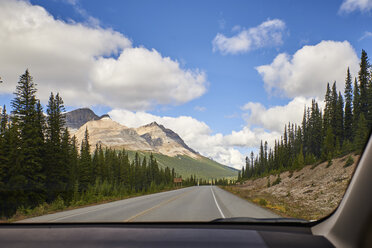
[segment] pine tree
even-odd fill
[[[265,168],[264,167],[264,151],[262,139],[261,141],[259,155],[259,172],[260,174],[263,173]]]
[[[106,170],[104,156],[104,152],[102,148],[102,147],[101,143],[98,148],[98,172],[97,176],[99,177],[102,182],[106,179],[107,179],[107,176],[105,172]],[[122,157],[125,156],[124,152],[122,151],[121,153]],[[121,162],[121,166],[123,167],[123,162]],[[122,169],[121,172],[122,174]],[[123,158],[122,159],[123,161]]]
[[[142,190],[147,190],[148,187],[147,182],[147,164],[147,160],[145,156],[142,161],[141,172],[141,178],[140,183],[141,181],[141,186]],[[167,167],[166,173],[168,173],[170,174],[167,174],[167,177],[166,180],[168,184],[171,181],[170,176],[171,178],[170,171],[171,170]]]
[[[79,184],[81,191],[83,191],[87,190],[88,186],[92,181],[92,172],[90,148],[89,139],[89,133],[87,128],[86,127],[84,138],[82,141],[81,146],[80,156],[79,163]]]
[[[338,118],[337,103],[338,99],[336,83],[335,81],[332,87],[331,98],[331,104],[330,119],[333,132],[334,138],[338,137],[338,132],[337,134],[338,126]]]
[[[21,76],[15,91],[15,97],[11,103],[13,109],[12,114],[12,124],[16,133],[15,137],[16,153],[15,163],[10,171],[12,174],[10,175],[15,196],[14,199],[20,207],[22,205],[33,207],[44,201],[44,182],[45,176],[43,173],[42,154],[40,154],[41,144],[43,141],[41,136],[40,138],[40,123],[37,106],[38,102],[36,98],[36,86],[28,70],[26,72]]]
[[[341,146],[344,138],[344,103],[343,98],[341,94],[341,92],[339,92],[338,99],[336,105],[336,115],[335,122],[336,120],[336,125],[335,125],[337,129],[335,130],[336,138],[337,139],[340,141],[335,144]]]
[[[20,148],[21,146],[19,136],[19,131],[12,121],[12,124],[8,123],[7,130],[5,134],[5,139],[7,146],[8,150],[6,150],[7,155],[7,162],[8,176],[6,179],[6,187],[7,191],[4,202],[4,216],[10,216],[15,213],[16,209],[20,206],[26,204],[26,198],[22,191],[21,191],[24,184],[25,176],[19,173],[22,171],[20,155],[22,154]]]
[[[332,104],[332,96],[330,88],[329,83],[327,83],[327,86],[325,98],[325,106],[323,122],[324,126],[323,128],[326,130],[331,123]]]
[[[353,107],[353,134],[355,134],[357,130],[357,126],[359,121],[359,117],[361,112],[360,95],[359,85],[357,79],[355,78],[354,82],[354,86]]]
[[[78,183],[79,179],[79,175],[80,173],[78,164],[79,160],[78,148],[76,136],[74,135],[71,139],[71,143],[69,151],[70,160],[69,171],[69,185],[73,185],[73,186],[75,190],[75,187]]]
[[[44,133],[45,133],[46,126],[45,119],[42,106],[41,105],[40,100],[37,100],[36,109],[36,119],[34,125],[34,127],[37,133],[36,137],[34,141],[35,145],[35,149],[38,155],[41,159],[42,166],[41,177],[40,177],[42,184],[43,189],[39,193],[43,195],[44,198],[47,194],[46,193],[45,183],[46,181],[45,166],[46,148]]]
[[[8,167],[7,169],[8,163],[8,153],[6,137],[7,134],[8,116],[6,112],[6,107],[4,104],[0,118],[0,196],[2,195],[1,193],[3,190],[5,191],[6,180],[8,175]]]
[[[307,118],[306,111],[306,106],[305,104],[303,117],[302,124],[302,142],[304,150],[304,154],[308,153],[308,146],[307,148],[308,140],[308,131],[307,133],[308,129],[307,120],[306,116]]]
[[[361,113],[359,119],[356,131],[355,142],[354,141],[355,147],[355,149],[360,152],[361,151],[365,145],[368,139],[368,135],[369,135],[367,122],[365,118],[363,113]]]
[[[48,201],[52,201],[57,198],[57,195],[64,194],[67,189],[67,186],[69,182],[68,176],[69,166],[69,162],[65,160],[66,153],[68,153],[68,148],[64,147],[65,150],[62,149],[62,138],[64,131],[64,127],[66,122],[65,117],[62,113],[65,111],[62,98],[58,94],[55,96],[51,93],[48,104],[47,109],[48,118],[47,119],[47,136],[46,143],[47,151],[45,163],[46,165],[46,187],[48,190]],[[68,133],[66,133],[67,137],[67,141],[65,140],[68,144]]]
[[[308,143],[309,148],[307,150],[309,153],[314,155],[318,158],[321,154],[322,136],[322,116],[317,103],[313,98],[309,122],[308,127],[308,138],[309,142]],[[299,135],[299,139],[301,139],[300,137]]]
[[[8,189],[9,169],[8,167],[9,165],[8,159],[9,151],[8,135],[9,133],[7,129],[8,123],[8,116],[6,112],[6,107],[4,104],[0,118],[0,200],[0,212],[0,216],[6,216],[7,214]]]
[[[142,190],[141,186],[142,186],[141,170],[140,159],[138,154],[136,151],[134,161],[134,185],[136,192],[138,192]]]
[[[363,113],[365,117],[368,115],[368,93],[369,69],[369,65],[367,53],[363,50],[362,51],[361,56],[360,69],[358,75],[358,77],[360,85],[360,109],[361,113]]]
[[[335,144],[335,142],[332,127],[328,127],[324,141],[322,157],[323,161],[331,159],[333,156]]]
[[[347,72],[347,76],[345,82],[345,90],[344,94],[345,100],[345,106],[344,127],[344,138],[349,141],[352,141],[353,133],[353,121],[352,104],[352,100],[353,100],[352,96],[353,92],[352,87],[352,81],[350,71],[348,67]]]
[[[67,127],[65,127],[62,134],[61,145],[61,164],[64,169],[65,167],[65,170],[61,176],[62,180],[63,180],[64,192],[62,192],[62,196],[64,200],[68,200],[69,202],[72,198],[73,192],[74,183],[73,185],[71,178],[72,164],[71,148],[70,137],[69,132]]]
[[[367,87],[367,93],[368,97],[367,102],[368,106],[367,108],[368,112],[367,117],[368,127],[370,131],[372,128],[372,66],[370,66],[369,75],[369,81]]]

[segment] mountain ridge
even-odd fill
[[[205,178],[211,178],[232,177],[237,176],[237,170],[219,163],[203,156],[188,146],[176,132],[156,122],[155,121],[137,128],[130,128],[113,120],[106,114],[99,117],[90,109],[84,108],[65,113],[66,117],[69,116],[70,120],[66,122],[71,134],[77,138],[78,145],[80,145],[84,137],[86,129],[88,129],[91,151],[94,151],[97,145],[108,148],[117,149],[124,149],[129,152],[138,152],[144,155],[154,154],[162,167],[168,167],[177,169],[181,175],[188,176],[196,174]]]

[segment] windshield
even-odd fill
[[[106,1],[76,0],[40,1],[2,0],[0,4],[0,104],[0,222],[136,222],[191,221],[296,222],[316,220],[329,215],[340,203],[370,134],[372,123],[372,71],[368,54],[372,53],[371,4],[363,1],[164,1]]]

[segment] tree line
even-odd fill
[[[328,82],[325,97],[325,106],[323,111],[319,108],[319,104],[313,99],[310,107],[304,107],[303,122],[299,125],[291,123],[285,125],[283,134],[279,140],[275,140],[273,148],[268,148],[268,143],[262,141],[257,155],[252,152],[246,158],[246,165],[239,174],[238,181],[246,179],[275,173],[287,170],[299,169],[306,165],[326,161],[330,164],[333,158],[353,152],[361,152],[369,137],[372,126],[372,69],[369,63],[367,53],[362,50],[358,76],[353,79],[348,67],[345,82],[345,89],[343,95],[337,89],[335,81],[331,88]]]
[[[75,136],[71,137],[66,126],[64,103],[60,95],[51,93],[46,110],[47,115],[45,116],[40,101],[36,96],[37,88],[28,70],[27,69],[18,82],[11,105],[12,109],[11,114],[7,114],[6,106],[4,105],[0,118],[0,217],[10,217],[20,208],[25,209],[31,209],[46,203],[61,202],[63,206],[74,205],[80,205],[104,199],[111,196],[121,197],[133,194],[139,194],[174,188],[173,178],[180,177],[173,169],[160,167],[152,154],[141,157],[136,153],[133,159],[129,159],[128,153],[124,150],[118,151],[96,145],[96,149],[91,153],[88,128],[80,145]],[[183,180],[183,186],[195,185],[197,181],[196,175]]]

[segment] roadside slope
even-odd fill
[[[318,219],[331,213],[338,205],[341,200],[348,185],[360,156],[359,155],[347,155],[343,157],[334,159],[329,167],[327,161],[318,165],[308,165],[298,171],[290,172],[284,172],[280,174],[280,183],[274,184],[278,177],[277,175],[273,175],[257,179],[247,180],[243,184],[227,187],[223,187],[227,190],[249,200],[271,209],[285,217],[291,217],[307,219]],[[349,166],[345,167],[348,157],[352,156],[354,162]]]

